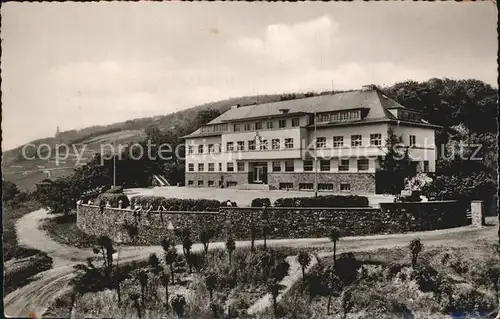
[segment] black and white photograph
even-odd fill
[[[500,216],[498,212],[498,66],[497,3],[488,1],[223,2],[146,1],[134,2],[4,2],[1,7],[2,202],[3,292],[4,316],[12,318],[263,319],[459,319],[479,318],[500,319]]]

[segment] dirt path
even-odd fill
[[[60,244],[52,240],[45,232],[37,229],[41,219],[49,217],[46,210],[39,210],[24,216],[17,221],[16,228],[18,239],[21,245],[45,251],[54,261],[53,269],[40,273],[33,282],[11,293],[4,298],[5,313],[11,316],[26,316],[31,312],[36,312],[39,317],[55,299],[63,294],[74,274],[72,266],[80,262],[85,262],[88,257],[96,257],[90,249],[81,249]],[[343,238],[339,244],[339,251],[345,251],[364,250],[380,248],[388,248],[406,245],[412,238],[420,237],[425,245],[451,245],[455,246],[463,242],[495,235],[496,230],[494,227],[475,229],[468,227],[461,228],[397,235],[384,235]],[[309,238],[307,239],[290,239],[268,240],[268,246],[309,247],[318,247],[331,250],[332,245],[327,238]],[[120,247],[120,262],[145,259],[152,253],[161,253],[163,249],[159,246],[142,246],[132,247]],[[289,288],[300,276],[300,271],[292,271],[284,280],[284,285]],[[250,247],[250,241],[237,241],[236,247]],[[210,249],[223,248],[224,242],[210,243]],[[192,248],[194,252],[203,250],[202,244],[195,244]],[[178,251],[182,253],[182,246],[177,246]],[[263,301],[260,307],[256,305],[256,309],[266,305]],[[255,243],[260,246],[263,241],[261,240]]]

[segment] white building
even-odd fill
[[[375,174],[379,166],[379,160],[387,153],[384,145],[390,129],[409,147],[409,155],[421,171],[434,172],[436,155],[435,132],[436,126],[423,121],[419,112],[408,109],[384,95],[373,86],[364,86],[361,90],[243,107],[235,106],[203,127],[184,137],[186,146],[186,187],[232,187],[240,185],[267,184],[270,189],[314,190],[316,180],[319,191],[367,193],[376,193]]]

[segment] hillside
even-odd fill
[[[17,184],[20,189],[33,189],[37,183],[46,178],[54,178],[70,174],[75,166],[85,164],[88,159],[92,157],[95,152],[100,150],[101,145],[115,142],[119,144],[133,143],[143,140],[145,136],[144,131],[148,126],[154,125],[163,130],[170,129],[176,127],[182,128],[191,120],[195,118],[198,111],[206,109],[214,109],[225,113],[233,104],[248,105],[278,101],[282,97],[281,93],[271,95],[245,96],[207,103],[184,110],[165,115],[135,119],[103,126],[94,126],[78,130],[73,130],[61,132],[58,138],[52,137],[43,138],[30,142],[35,145],[48,144],[54,149],[56,144],[66,144],[76,148],[78,153],[82,152],[82,145],[86,145],[83,153],[84,155],[78,162],[73,148],[66,160],[60,160],[56,164],[55,152],[50,153],[50,159],[44,159],[49,157],[48,151],[39,155],[43,158],[25,159],[22,154],[22,146],[4,152],[2,158],[2,167],[4,178]],[[27,150],[28,157],[37,157],[32,148]],[[65,158],[64,149],[60,150],[60,156]],[[303,94],[297,94],[296,97],[303,97]]]

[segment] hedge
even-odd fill
[[[226,201],[220,201],[220,207],[227,207],[228,205],[227,206],[228,201],[231,202],[231,207],[238,207],[237,203],[234,201],[228,200],[224,200]]]
[[[114,186],[104,192],[106,193],[115,194],[119,194],[123,193],[124,188],[122,187],[124,186]]]
[[[271,202],[269,198],[254,198],[251,203],[251,207],[262,207],[264,206],[269,207],[271,206]]]
[[[99,195],[97,199],[97,203],[100,204],[102,200],[105,205],[107,201],[112,206],[110,207],[118,208],[119,206],[119,202],[121,199],[122,203],[122,208],[125,208],[130,206],[130,202],[128,198],[125,194],[121,193],[116,194],[114,193],[104,193],[100,195]]]
[[[340,195],[326,195],[328,196],[308,197],[280,198],[275,201],[274,204],[275,207],[369,207],[369,203],[368,198],[364,196],[350,195],[346,196]]]
[[[209,211],[218,210],[222,203],[217,200],[199,199],[189,199],[167,198],[159,196],[135,196],[131,198],[131,207],[134,207],[136,205],[141,205],[144,207],[148,207],[152,205],[154,210],[157,210],[161,205],[168,211]]]

